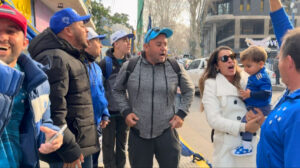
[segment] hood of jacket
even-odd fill
[[[114,48],[111,48],[106,51],[106,56],[113,57]]]
[[[59,49],[63,50],[73,56],[78,56],[82,55],[79,50],[73,47],[70,43],[63,39],[58,37],[50,28],[48,28],[45,30],[37,36],[31,41],[29,45],[28,50],[32,58],[35,58],[37,55],[46,50],[53,49]]]
[[[115,58],[113,54],[114,52],[114,48],[111,48],[106,51],[106,56],[108,56],[112,58]],[[130,54],[126,54],[124,58],[126,59],[126,60],[130,58],[132,56]]]

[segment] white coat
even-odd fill
[[[239,96],[239,92],[237,88],[228,81],[223,75],[219,73],[216,77],[216,79],[207,79],[205,82],[205,86],[202,100],[207,120],[210,126],[215,129],[214,140],[213,167],[255,167],[256,163],[255,159],[256,157],[256,146],[257,144],[255,135],[253,138],[252,143],[254,151],[253,150],[253,155],[249,156],[238,157],[231,154],[231,150],[240,145],[241,141],[240,131],[244,129],[245,125],[244,123],[241,123],[241,119],[247,113],[246,107],[243,101]]]

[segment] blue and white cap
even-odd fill
[[[121,30],[114,32],[110,37],[111,44],[112,44],[118,40],[124,37],[132,38],[134,35],[134,34],[127,33],[125,30]]]
[[[73,9],[71,8],[65,8],[61,10],[56,12],[51,18],[50,21],[50,27],[52,31],[56,34],[57,34],[63,30],[66,27],[70,25],[75,22],[82,21],[85,23],[87,23],[90,19],[91,15],[81,16]]]
[[[92,27],[87,27],[88,33],[87,40],[96,39],[94,38],[99,38],[101,40],[105,39],[106,35],[98,35]]]

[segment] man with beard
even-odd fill
[[[85,24],[90,20],[90,15],[84,16],[78,15],[76,11],[70,8],[65,8],[55,13],[50,20],[50,27],[33,39],[29,46],[28,50],[33,58],[45,65],[49,66],[47,73],[49,79],[51,90],[50,94],[51,106],[51,117],[56,125],[61,126],[65,124],[68,126],[64,134],[64,139],[62,147],[54,153],[47,155],[42,155],[41,159],[49,163],[51,167],[83,167],[88,168],[92,167],[92,154],[99,150],[99,145],[97,137],[96,128],[94,121],[93,106],[91,96],[88,73],[84,64],[85,56],[83,49],[88,46],[87,37],[87,31]]]
[[[110,115],[110,123],[103,131],[103,142],[102,146],[103,150],[103,161],[105,167],[114,168],[123,168],[126,162],[126,158],[125,149],[127,138],[128,127],[126,126],[124,118],[121,115],[114,98],[112,95],[112,89],[115,83],[117,75],[121,67],[126,60],[128,60],[131,48],[129,38],[133,38],[133,34],[128,34],[125,30],[121,30],[114,32],[111,36],[111,43],[113,47],[106,52],[106,57],[100,62],[100,66],[102,70],[105,80],[104,84],[106,95],[108,102],[108,107]]]
[[[137,61],[130,75],[128,75],[132,59],[135,60],[138,58],[133,58],[123,65],[117,77],[113,91],[113,95],[125,119],[126,123],[130,128],[128,147],[130,164],[132,168],[145,167],[152,167],[153,163],[153,156],[155,155],[160,167],[171,167],[176,168],[179,164],[181,145],[180,147],[178,135],[175,128],[182,127],[183,120],[188,113],[194,94],[194,87],[191,80],[188,76],[183,67],[180,67],[175,60],[171,60],[167,58],[168,44],[167,40],[173,33],[172,29],[166,28],[161,29],[157,27],[149,30],[145,36],[144,43],[144,51]],[[175,100],[178,85],[181,91],[181,101],[175,113]]]

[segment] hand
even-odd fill
[[[240,94],[243,99],[244,100],[250,97],[250,94],[252,92],[248,89],[244,90],[240,90]]]
[[[261,118],[262,117],[258,116],[256,117],[253,119],[252,119],[246,123],[245,130],[247,132],[255,133],[260,127],[259,120],[260,122]]]
[[[254,108],[254,110],[258,113],[255,115],[260,117],[260,119],[258,123],[261,125],[259,126],[261,126],[265,120],[265,117],[262,111],[258,108]],[[253,112],[252,111],[252,113],[253,113]]]
[[[50,143],[48,142],[50,138],[56,134],[58,132],[47,127],[41,126],[40,125],[40,130],[45,133],[46,138],[46,142],[42,144],[41,145],[39,149],[39,153],[40,152],[44,154],[48,154],[55,151],[60,148],[63,142],[63,136],[61,134],[55,139]]]
[[[109,120],[103,120],[100,122],[100,126],[103,130],[103,128],[107,128],[105,127],[109,124]]]
[[[247,112],[246,115],[246,120],[247,122],[253,119],[257,116],[252,110],[251,110]]]
[[[140,119],[133,113],[129,113],[131,114],[128,114],[125,120],[126,124],[130,127],[132,127],[136,125],[138,120]]]
[[[82,163],[84,162],[84,158],[82,154],[80,154],[80,157],[76,160],[71,163],[64,163],[63,168],[82,168],[81,163]]]
[[[174,115],[174,117],[170,120],[169,124],[170,122],[171,128],[174,128],[172,129],[177,128],[178,128],[182,127],[183,123],[183,119],[176,115]]]

